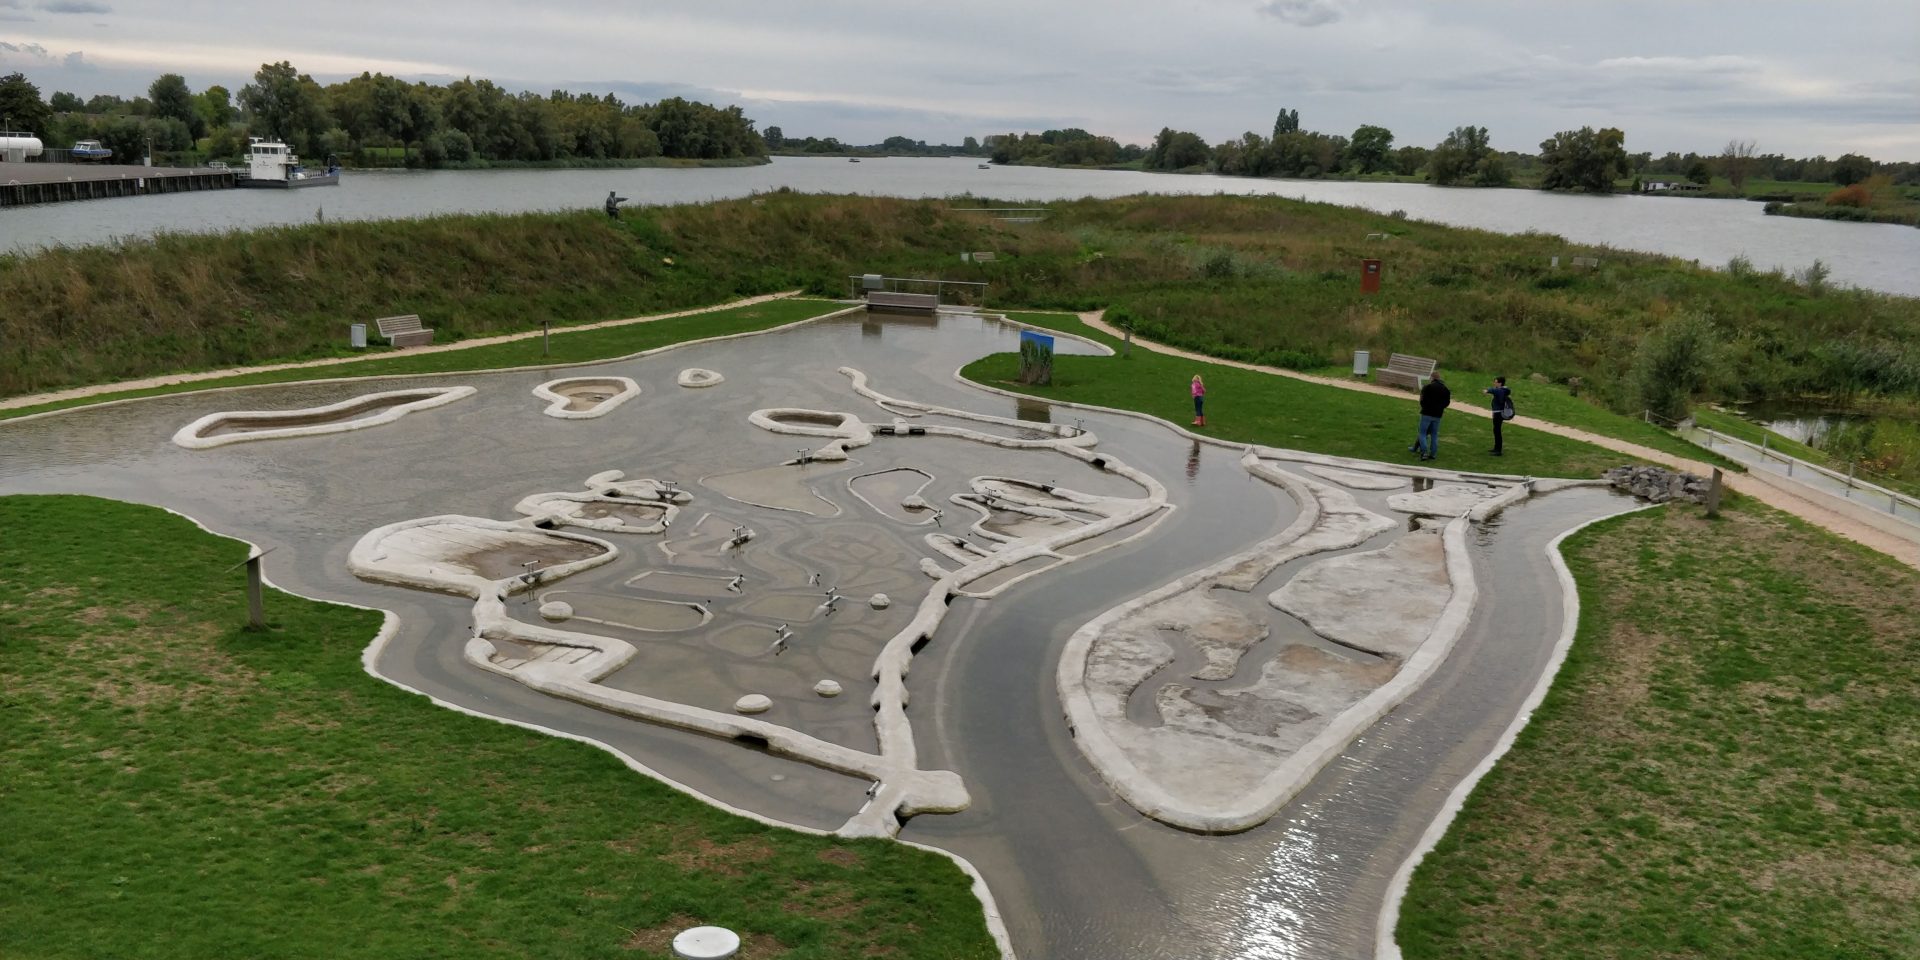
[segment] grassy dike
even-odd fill
[[[1553,688],[1512,749],[1479,784],[1445,838],[1415,872],[1396,933],[1408,960],[1615,960],[1686,957],[1737,960],[1890,960],[1920,956],[1920,698],[1919,575],[1895,562],[1749,501],[1708,522],[1697,508],[1670,508],[1609,520],[1569,539],[1566,552],[1583,600],[1578,635]]]
[[[1709,397],[1746,400],[1821,391],[1914,392],[1920,370],[1893,360],[1920,337],[1920,300],[1801,285],[1772,274],[1733,275],[1672,258],[1591,247],[1546,234],[1502,235],[1275,197],[1131,197],[1051,203],[1043,222],[1011,224],[961,210],[995,203],[980,197],[947,201],[774,193],[749,198],[627,211],[616,223],[596,211],[307,225],[215,236],[181,235],[0,259],[0,397],[160,374],[339,354],[348,321],[417,312],[447,340],[682,309],[787,289],[843,296],[849,275],[867,272],[987,282],[989,305],[1006,308],[1108,311],[1108,321],[1132,323],[1142,336],[1223,358],[1308,369],[1342,361],[1355,348],[1438,357],[1444,369],[1586,380],[1585,397],[1635,414],[1628,376],[1640,339],[1671,316],[1703,313],[1718,322]],[[1384,258],[1385,288],[1371,297],[1358,291],[1358,260]],[[1600,257],[1599,269],[1553,268],[1575,254]],[[961,251],[995,251],[994,263],[962,263]],[[1862,369],[1849,356],[1885,359],[1880,368]]]
[[[384,350],[360,361],[316,367],[280,369],[68,399],[0,411],[0,420],[103,402],[210,389],[336,378],[400,376],[572,364],[611,359],[686,341],[760,331],[816,317],[841,308],[840,304],[814,299],[791,298],[685,316],[593,330],[557,331],[548,354],[539,337],[460,350],[429,353]]]
[[[697,921],[726,924],[746,936],[744,958],[997,957],[966,876],[946,858],[895,843],[806,836],[729,815],[636,774],[602,750],[446,710],[365,674],[359,655],[380,624],[381,614],[273,593],[267,633],[244,630],[245,595],[232,567],[247,549],[155,508],[77,496],[0,497],[0,708],[8,734],[0,740],[1,857],[10,878],[0,902],[0,940],[9,958],[446,957],[666,958],[672,934]]]

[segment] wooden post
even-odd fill
[[[1123,326],[1124,335],[1123,346],[1123,358],[1130,358],[1130,354],[1132,331],[1131,323]]]
[[[246,561],[247,573],[247,586],[249,617],[249,628],[257,631],[267,629],[264,616],[262,558],[262,554],[252,556]]]
[[[550,356],[550,319],[543,319],[543,356]]]
[[[1715,467],[1712,473],[1711,483],[1706,498],[1706,517],[1711,518],[1718,518],[1723,478],[1722,469]]]

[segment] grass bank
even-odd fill
[[[1682,957],[1751,960],[1892,960],[1920,956],[1920,750],[1920,652],[1911,641],[1920,634],[1920,578],[1912,570],[1758,505],[1743,502],[1712,523],[1695,508],[1669,508],[1605,522],[1568,541],[1568,559],[1581,589],[1582,611],[1577,639],[1553,689],[1512,750],[1481,783],[1446,836],[1414,874],[1397,933],[1407,957],[1567,960]]]
[[[1678,260],[1574,244],[1548,234],[1502,235],[1275,197],[1137,197],[1052,203],[1046,221],[1018,225],[955,209],[996,205],[985,197],[952,202],[776,193],[730,201],[627,211],[616,224],[595,212],[306,225],[224,236],[185,236],[0,258],[0,396],[162,373],[324,355],[338,350],[347,322],[412,311],[453,338],[677,309],[794,287],[839,296],[849,275],[867,272],[987,282],[992,306],[1021,309],[1102,309],[1154,339],[1227,358],[1310,368],[1343,361],[1353,348],[1437,357],[1445,368],[1587,380],[1586,397],[1616,410],[1634,409],[1628,375],[1641,337],[1679,313],[1708,314],[1718,321],[1706,395],[1736,400],[1857,390],[1920,391],[1920,372],[1897,363],[1863,380],[1838,356],[1907,356],[1920,336],[1920,300],[1810,287],[1770,274],[1733,275]],[[1358,290],[1358,260],[1371,255],[1386,259],[1385,289],[1372,297]],[[1551,257],[1599,256],[1598,270],[1553,269]],[[995,263],[962,263],[960,251],[998,252]]]
[[[254,372],[219,378],[106,393],[99,396],[69,399],[0,411],[0,420],[101,402],[225,387],[247,386],[327,378],[367,377],[427,374],[577,363],[620,357],[679,342],[763,330],[815,317],[841,308],[839,304],[813,299],[778,299],[748,306],[594,330],[560,331],[551,339],[551,352],[544,352],[542,339],[535,338],[444,352],[377,351],[372,357],[350,363]]]
[[[995,354],[965,366],[961,375],[977,383],[1048,399],[1135,410],[1184,425],[1192,419],[1189,379],[1199,372],[1207,384],[1208,427],[1198,432],[1223,439],[1391,462],[1418,462],[1407,450],[1417,430],[1417,409],[1405,400],[1351,391],[1223,365],[1186,360],[1136,348],[1129,357],[1054,356],[1053,384],[1042,387],[1017,384],[1018,354]],[[1506,455],[1490,456],[1491,424],[1488,420],[1457,414],[1443,419],[1438,465],[1447,469],[1541,476],[1591,477],[1627,458],[1590,444],[1512,426],[1506,430]],[[1017,314],[1020,320],[1104,342],[1118,349],[1119,343],[1070,316],[1051,314]],[[1464,386],[1455,386],[1461,406],[1476,402]]]
[[[9,732],[0,741],[0,804],[14,828],[0,833],[0,856],[12,878],[0,903],[0,938],[10,956],[44,958],[252,956],[666,958],[671,934],[695,922],[722,923],[746,935],[744,958],[997,957],[966,876],[946,858],[886,841],[842,841],[779,830],[723,813],[634,773],[604,751],[453,712],[364,674],[359,654],[381,623],[377,613],[270,594],[270,631],[245,631],[243,589],[231,568],[247,549],[154,508],[75,496],[0,497],[0,693]]]

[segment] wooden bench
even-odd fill
[[[880,308],[893,310],[932,313],[936,311],[939,303],[938,295],[879,291],[867,292],[866,298],[869,308]]]
[[[997,259],[996,253],[991,251],[982,251],[972,253],[972,260],[977,263],[990,262],[995,262]]]
[[[1590,268],[1598,268],[1600,264],[1600,260],[1593,257],[1577,256],[1572,258],[1571,265],[1575,267]]]
[[[390,317],[380,318],[375,321],[379,334],[388,339],[392,346],[398,348],[428,345],[432,343],[434,331],[428,328],[424,328],[419,315],[402,315]]]
[[[1391,355],[1388,365],[1375,369],[1374,380],[1378,384],[1396,386],[1416,391],[1420,390],[1426,380],[1431,378],[1437,366],[1437,361],[1433,359],[1395,353]]]

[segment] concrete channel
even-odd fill
[[[612,566],[557,583],[607,622],[634,621],[634,642],[659,643],[681,699],[725,706],[737,693],[831,673],[848,691],[834,703],[775,698],[775,712],[848,749],[873,750],[873,727],[852,723],[873,688],[863,660],[911,611],[930,581],[917,570],[888,580],[877,568],[915,557],[952,565],[923,542],[926,521],[864,502],[847,484],[854,477],[902,467],[933,475],[924,499],[946,503],[971,476],[1011,476],[1112,497],[1140,495],[1117,477],[1057,453],[1002,448],[945,437],[877,437],[843,464],[806,465],[806,483],[832,510],[759,508],[718,493],[761,481],[705,481],[747,475],[793,457],[801,439],[749,426],[749,413],[772,406],[850,412],[880,424],[894,415],[854,393],[839,367],[856,367],[889,396],[1009,418],[1081,425],[1099,436],[1097,454],[1126,462],[1164,484],[1171,509],[1131,539],[1017,581],[990,600],[957,598],[905,681],[920,769],[956,771],[972,801],[964,811],[911,816],[899,836],[961,855],[984,875],[1016,952],[1025,957],[1368,958],[1387,885],[1453,788],[1507,727],[1547,662],[1561,625],[1561,590],[1542,554],[1551,538],[1582,522],[1630,508],[1633,502],[1590,487],[1525,500],[1475,530],[1469,546],[1482,600],[1449,658],[1391,714],[1362,734],[1268,823],[1228,836],[1185,832],[1140,815],[1113,793],[1074,743],[1053,678],[1069,634],[1102,611],[1272,537],[1300,511],[1287,493],[1248,474],[1236,449],[1197,443],[1156,422],[1103,412],[1055,409],[984,393],[952,379],[956,367],[987,352],[1015,350],[1017,330],[986,318],[947,315],[937,320],[848,318],[628,360],[568,368],[266,387],[173,396],[0,423],[0,493],[83,493],[163,506],[269,548],[268,577],[295,593],[393,610],[401,627],[376,664],[381,675],[472,712],[563,732],[617,749],[657,775],[732,809],[814,830],[837,830],[866,800],[867,782],[751,746],[624,718],[477,668],[462,655],[473,625],[472,600],[367,582],[348,572],[347,556],[363,533],[385,524],[448,513],[506,520],[529,494],[580,489],[586,477],[617,468],[632,478],[669,476],[696,496],[664,538],[688,537],[705,512],[755,529],[757,547],[739,617],[806,613],[764,582],[816,573],[885,582],[895,606],[835,614],[833,643],[777,661],[743,655],[705,672],[694,654],[706,635],[687,618],[632,612],[621,591],[647,593],[646,580]],[[379,391],[473,385],[476,395],[366,430],[186,450],[169,439],[182,426],[212,413],[319,407]],[[734,643],[722,575],[689,553],[663,561],[652,540],[608,535],[658,573],[662,596],[712,607],[715,649]],[[645,391],[604,418],[556,421],[533,388],[569,376],[632,377]],[[1407,532],[1400,528],[1351,549],[1282,564],[1251,595],[1261,597],[1308,564],[1342,552],[1374,550]],[[699,390],[676,386],[676,374],[694,366],[720,372],[725,381]],[[538,598],[514,598],[510,615],[534,622]],[[1358,502],[1387,516],[1386,492],[1358,492]],[[945,534],[968,512],[949,505]],[[1062,353],[1092,349],[1061,338]]]

